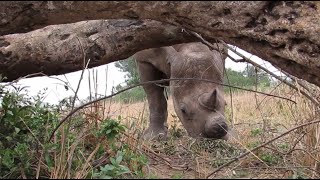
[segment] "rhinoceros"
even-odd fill
[[[222,86],[214,83],[199,81],[182,80],[180,81],[171,81],[162,85],[156,84],[145,84],[143,88],[147,96],[150,114],[149,121],[149,126],[144,134],[144,139],[152,139],[156,137],[162,139],[166,139],[168,130],[166,126],[167,116],[167,100],[164,93],[164,85],[170,85],[170,91],[176,113],[182,124],[187,131],[189,136],[194,137],[201,137],[219,139],[227,139],[227,134],[228,128],[224,112],[226,103],[224,99]],[[206,79],[221,83],[223,82],[224,68],[226,53],[224,48],[224,53],[214,50],[210,50],[209,47],[200,42],[193,42],[158,48],[153,48],[140,51],[133,56],[137,63],[139,73],[141,82],[172,78],[197,78]]]

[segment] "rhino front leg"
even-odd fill
[[[150,115],[149,118],[149,126],[147,129],[144,133],[144,139],[151,139],[158,138],[162,140],[166,139],[167,135],[167,128],[165,124],[166,124],[167,118],[167,101],[164,95],[164,88],[154,84],[148,84],[143,86],[145,93],[146,93],[149,106]],[[141,82],[145,82],[155,80],[160,80],[163,75],[160,71],[150,64],[143,62],[139,62],[138,65],[140,74],[140,78]]]

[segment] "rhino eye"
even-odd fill
[[[185,105],[186,104],[180,104],[180,109],[183,114],[187,114],[187,109]]]
[[[184,114],[186,114],[186,110],[183,108],[181,108],[181,112]]]

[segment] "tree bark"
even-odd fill
[[[53,25],[37,30],[22,34],[14,34],[2,36],[0,40],[2,45],[0,48],[0,72],[9,79],[5,81],[10,81],[25,75],[37,72],[41,72],[48,75],[57,75],[82,69],[84,66],[84,59],[90,59],[89,67],[95,67],[100,65],[127,58],[136,52],[147,48],[151,48],[157,46],[164,46],[177,43],[188,42],[196,39],[182,32],[181,28],[155,21],[149,20],[142,21],[138,20],[92,20],[90,21],[84,21],[76,23],[61,25]]]
[[[45,2],[0,2],[0,35],[25,32],[44,27],[48,25],[76,22],[85,20],[119,18],[142,19],[151,19],[183,27],[201,34],[205,38],[215,38],[223,40],[227,43],[237,46],[268,61],[274,65],[293,75],[320,86],[320,62],[319,58],[320,40],[320,15],[319,10],[320,6],[319,2],[285,2],[257,1],[251,2],[245,1],[237,2],[227,1],[209,2],[205,1],[191,2],[168,1],[164,2],[153,1],[105,2],[101,2],[97,1],[93,2],[55,2],[51,1]],[[51,68],[60,73],[61,65],[53,64]],[[4,67],[2,62],[4,61],[0,51],[0,67]],[[1,48],[5,47],[6,41],[1,40],[0,43]],[[164,44],[153,44],[154,47],[159,47]],[[171,45],[176,43],[172,41],[166,45]],[[68,49],[72,51],[71,45]],[[12,70],[17,68],[11,66]],[[19,73],[18,69],[14,72]]]

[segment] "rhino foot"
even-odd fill
[[[153,128],[149,127],[144,133],[143,138],[145,140],[156,140],[163,141],[167,139],[167,127],[164,126],[163,128]]]

